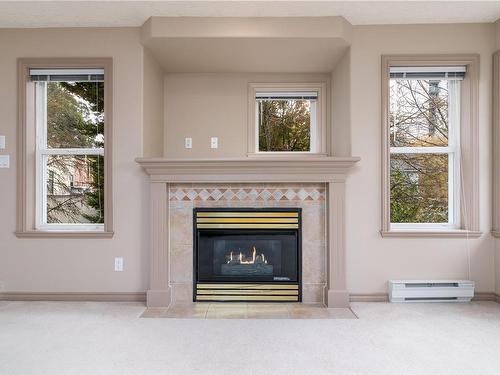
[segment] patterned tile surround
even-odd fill
[[[169,189],[170,255],[170,281],[172,289],[172,301],[177,302],[188,302],[192,300],[193,260],[193,245],[192,208],[197,207],[301,207],[303,216],[302,241],[303,302],[324,303],[324,290],[326,283],[326,184],[316,184],[172,184]]]

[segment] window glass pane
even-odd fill
[[[96,155],[51,155],[46,157],[46,175],[47,223],[104,223],[104,157]]]
[[[389,112],[390,130],[390,147],[428,147],[437,146],[442,147],[448,145],[449,125],[449,107],[450,90],[456,90],[460,81],[436,80],[414,80],[390,79],[390,108]]]
[[[278,100],[257,100],[258,114],[259,151],[291,152],[296,151],[307,152],[311,150],[311,115],[316,105],[315,101],[302,99],[295,99],[287,100],[280,99]]]
[[[104,147],[104,82],[91,81],[89,82],[46,82],[36,84],[47,86],[47,144],[48,148],[100,148]]]
[[[390,214],[392,223],[448,223],[448,154],[392,154],[390,164]]]

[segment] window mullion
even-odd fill
[[[47,155],[93,155],[100,156],[104,155],[104,149],[102,148],[51,148],[49,149],[45,149],[44,148],[43,153]]]

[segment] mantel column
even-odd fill
[[[346,288],[346,268],[345,245],[345,181],[332,181],[328,183],[328,239],[328,280],[325,300],[328,307],[349,307],[349,294]]]
[[[151,182],[151,188],[150,192],[151,198],[151,215],[150,219],[151,231],[151,238],[150,277],[150,286],[147,292],[147,307],[167,307],[171,301],[171,292],[169,284],[169,257],[168,253],[169,235],[169,219],[168,184],[163,182]]]

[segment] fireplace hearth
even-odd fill
[[[193,214],[194,252],[194,276],[193,301],[237,301],[300,302],[302,298],[301,273],[301,208],[195,208]]]

